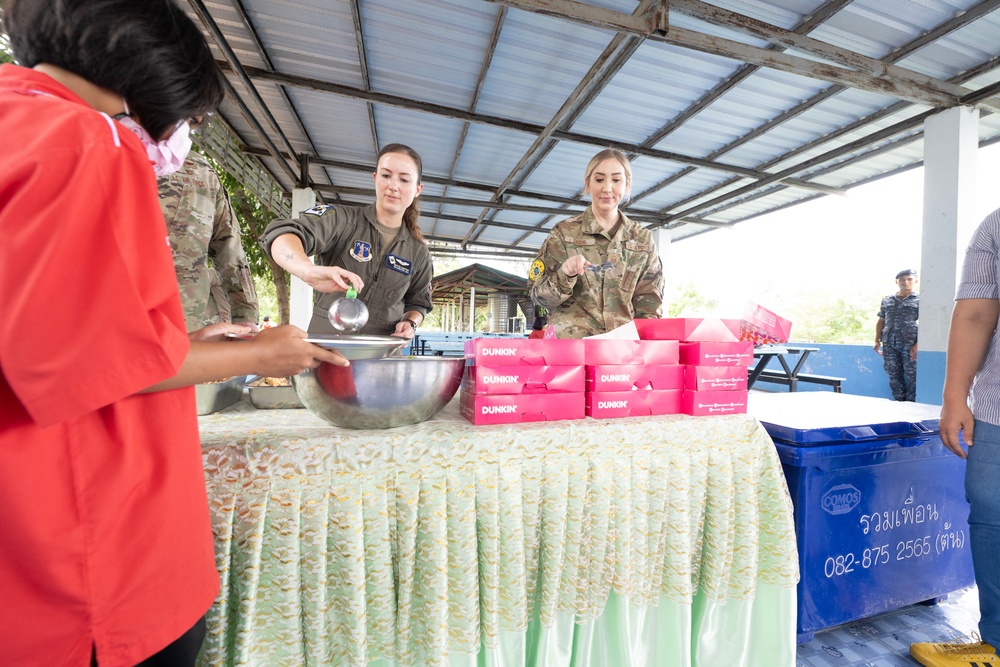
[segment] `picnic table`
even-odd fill
[[[820,384],[831,386],[835,392],[840,393],[845,378],[832,376],[802,373],[806,361],[813,352],[817,352],[820,348],[803,346],[792,344],[782,344],[780,345],[763,345],[755,347],[754,356],[757,362],[748,372],[748,388],[752,388],[757,381],[774,382],[788,386],[789,393],[797,391],[800,382]],[[768,368],[772,359],[777,359],[778,367]],[[795,360],[789,359],[795,355]]]

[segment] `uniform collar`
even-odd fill
[[[88,106],[84,100],[71,90],[58,82],[48,75],[30,68],[12,64],[2,64],[0,68],[0,91],[5,91],[48,95],[83,105]]]
[[[590,205],[582,214],[582,222],[581,231],[584,233],[604,236],[607,234],[611,239],[610,229],[607,233],[597,220]],[[619,220],[618,229],[620,233],[630,221],[625,214],[619,211]]]
[[[379,233],[378,225],[376,225],[377,219],[376,205],[374,203],[364,207],[364,213],[366,220],[374,232]],[[404,222],[399,229],[399,238],[408,238],[410,233],[405,222]]]

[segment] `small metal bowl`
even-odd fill
[[[402,337],[346,334],[309,334],[307,341],[328,349],[335,350],[348,360],[366,360],[382,358],[397,352],[407,345],[411,341]]]
[[[465,358],[417,357],[390,357],[382,359],[356,360],[347,368],[324,363],[317,368],[307,370],[292,378],[296,393],[304,406],[317,416],[335,425],[353,429],[382,429],[419,423],[432,417],[451,400],[459,388],[465,367]]]

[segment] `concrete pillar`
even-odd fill
[[[672,276],[672,267],[670,261],[671,248],[672,242],[669,230],[661,227],[652,231],[653,239],[656,245],[663,269],[664,286],[674,284],[670,279]],[[669,291],[665,289],[663,297],[663,305],[660,317],[668,317],[669,307],[673,296]]]
[[[296,276],[290,276],[290,323],[306,331],[312,317],[313,303],[313,289]],[[292,201],[291,212],[292,217],[299,217],[305,211],[315,206],[317,201],[315,191],[311,189],[293,189],[292,194]]]
[[[975,193],[979,114],[976,108],[954,107],[928,118],[924,124],[924,206],[921,262],[919,268],[920,309],[917,384],[917,402],[940,404],[949,327],[956,289],[966,246],[977,223],[975,216]],[[890,274],[907,267],[885,267]]]
[[[468,332],[475,332],[475,312],[476,298],[475,287],[471,285],[470,289],[469,312],[469,323]]]

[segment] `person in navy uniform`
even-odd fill
[[[896,281],[899,291],[882,299],[876,327],[874,350],[883,356],[883,363],[894,399],[898,401],[915,401],[916,383],[917,338],[919,307],[919,295],[914,290],[918,273],[913,269],[905,269],[896,274]]]

